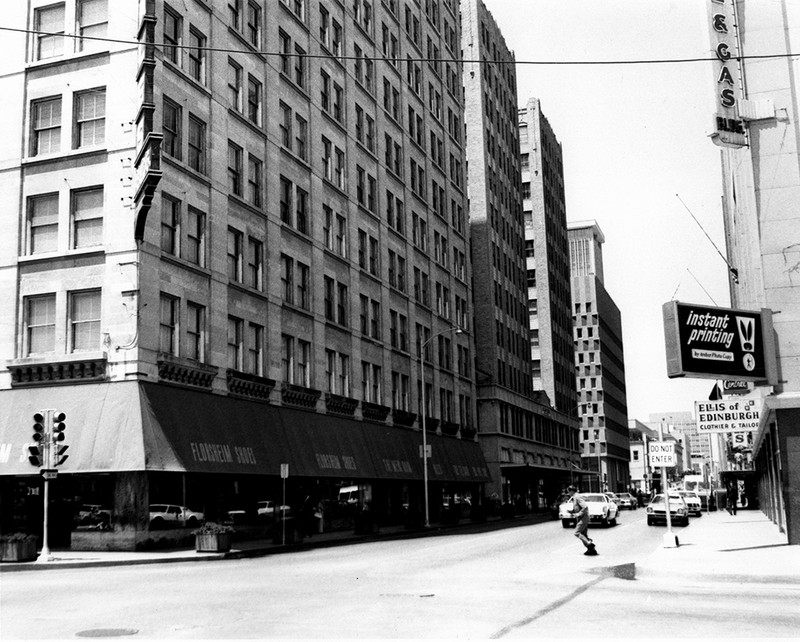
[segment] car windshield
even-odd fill
[[[590,502],[602,502],[606,501],[607,498],[602,495],[592,494],[593,495],[588,495],[584,496],[585,501]]]

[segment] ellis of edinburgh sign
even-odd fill
[[[664,325],[668,378],[687,377],[718,379],[722,378],[764,382],[773,385],[777,383],[777,371],[771,310],[750,311],[701,306],[671,301],[662,305]]]

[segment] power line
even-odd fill
[[[42,36],[53,36],[84,40],[89,40],[137,46],[148,44],[167,49],[183,49],[216,53],[250,53],[261,56],[298,57],[309,59],[328,59],[332,57],[341,60],[366,60],[379,61],[385,57],[336,55],[332,54],[287,53],[261,50],[243,51],[239,49],[212,47],[202,47],[161,42],[157,43],[143,43],[138,40],[129,40],[34,30],[0,26],[0,30]],[[411,62],[450,62],[466,64],[528,65],[537,66],[595,66],[663,64],[678,64],[716,61],[716,57],[705,57],[617,60],[517,60],[513,61],[505,60],[452,58],[429,58],[425,57],[409,58]],[[800,53],[784,53],[734,56],[730,59],[739,61],[790,58],[800,57]]]
[[[703,232],[708,240],[716,250],[720,256],[727,265],[734,283],[738,283],[738,271],[735,267],[731,265],[726,256],[722,253],[698,220],[691,211],[678,194],[675,195]]]

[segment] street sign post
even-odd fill
[[[282,480],[282,505],[281,509],[282,513],[282,517],[281,521],[282,527],[282,544],[285,545],[286,541],[286,480],[289,475],[289,463],[281,463],[280,468],[280,476]]]

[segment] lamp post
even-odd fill
[[[423,468],[424,516],[424,528],[430,528],[429,513],[428,472],[428,451],[426,421],[426,403],[425,390],[426,386],[425,377],[425,352],[428,345],[433,339],[450,332],[457,334],[462,334],[463,332],[460,327],[454,326],[432,335],[426,340],[420,344],[421,395],[422,415],[422,446]]]
[[[600,434],[598,429],[594,431],[596,446],[596,450],[598,466],[598,471],[597,475],[598,483],[598,492],[602,492],[602,471],[600,451]]]

